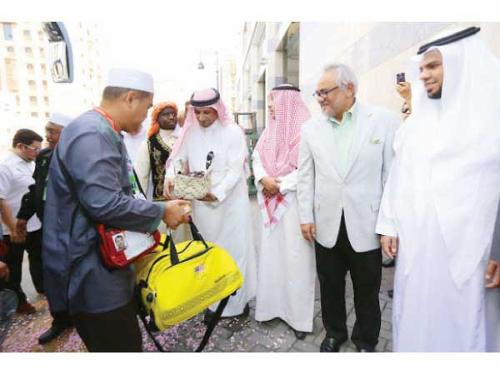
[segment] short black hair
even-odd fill
[[[106,86],[101,97],[105,100],[115,100],[119,98],[119,97],[127,92],[132,91],[138,93],[140,99],[146,98],[151,95],[153,95],[149,92],[138,90],[120,87]]]
[[[35,141],[41,142],[44,140],[43,139],[39,134],[32,130],[28,129],[19,129],[15,134],[13,138],[12,145],[13,148],[15,148],[17,144],[22,143],[20,144],[29,145]]]

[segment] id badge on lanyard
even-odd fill
[[[127,161],[127,171],[130,185],[132,189],[132,195],[133,195],[135,199],[139,199],[146,200],[146,198],[139,187],[139,186],[133,167],[133,165],[127,153],[126,157]]]

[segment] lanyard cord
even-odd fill
[[[108,122],[109,124],[112,128],[114,130],[118,133],[120,133],[120,129],[121,130],[116,123],[116,121],[112,118],[110,114],[108,113],[103,109],[99,107],[95,107],[94,110],[101,114]]]

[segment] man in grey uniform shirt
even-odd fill
[[[189,203],[183,200],[155,203],[139,198],[139,191],[133,168],[124,145],[121,131],[132,132],[138,129],[151,106],[153,95],[153,79],[149,74],[129,69],[112,69],[99,107],[84,113],[71,122],[63,131],[50,166],[46,203],[44,215],[43,256],[47,296],[53,311],[68,310],[76,328],[89,351],[110,352],[142,351],[142,339],[137,319],[134,298],[134,272],[132,266],[121,269],[110,270],[103,264],[99,251],[99,237],[95,228],[96,223],[138,232],[150,232],[156,229],[162,219],[171,229],[188,220]],[[66,179],[62,167],[68,172]]]

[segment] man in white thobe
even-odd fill
[[[138,154],[139,149],[141,145],[147,138],[147,124],[146,126],[147,119],[141,125],[138,130],[132,133],[122,132],[124,142],[130,159],[135,168],[137,162]]]
[[[485,303],[485,273],[489,257],[500,188],[500,107],[496,102],[500,94],[500,63],[476,34],[479,29],[474,27],[442,37],[421,47],[411,69],[413,93],[412,114],[397,133],[394,141],[395,157],[384,193],[376,230],[380,234],[383,250],[391,257],[398,256],[394,284],[393,321],[394,351],[484,351],[492,348],[487,344],[486,331],[493,328],[487,321]]]
[[[294,86],[285,84],[274,87],[268,97],[269,121],[257,144],[253,156],[253,169],[258,192],[257,196],[263,219],[263,227],[260,246],[259,263],[255,318],[259,321],[267,321],[278,317],[287,323],[294,331],[297,338],[302,340],[313,328],[313,322],[315,287],[315,259],[313,245],[304,239],[301,234],[297,194],[297,174],[300,134],[301,127],[311,116],[301,97],[300,90]]]
[[[188,111],[184,125],[167,164],[167,196],[171,198],[174,169],[180,158],[187,164],[190,171],[205,171],[207,167],[207,156],[212,153],[211,190],[203,199],[193,201],[193,219],[205,239],[215,243],[228,251],[236,262],[244,277],[244,285],[229,301],[222,315],[228,317],[249,313],[248,301],[255,296],[256,278],[255,252],[252,232],[250,203],[246,181],[245,164],[248,153],[244,133],[231,119],[217,91],[213,89],[206,89],[195,92],[191,99],[192,106]],[[207,312],[205,322],[211,314]]]

